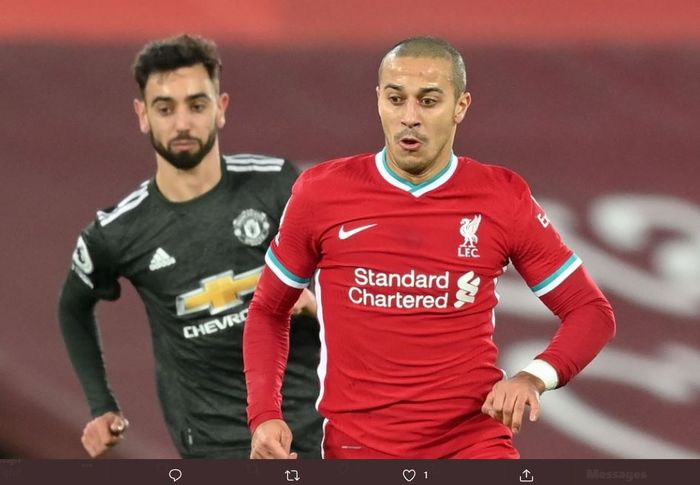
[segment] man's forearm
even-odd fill
[[[281,390],[289,349],[289,325],[291,309],[302,290],[289,287],[280,281],[267,267],[262,275],[250,306],[243,337],[244,360],[248,398],[248,422],[252,432],[261,423],[270,419],[283,419],[281,409],[282,399]]]
[[[582,267],[575,272],[558,288],[550,294],[543,296],[542,301],[563,321],[546,350],[536,357],[549,363],[557,370],[559,387],[564,385],[584,368],[602,349],[614,335],[616,326],[613,311],[608,301]]]
[[[94,311],[97,300],[91,296],[69,275],[63,287],[59,298],[58,317],[63,338],[71,361],[87,398],[92,417],[99,416],[109,411],[119,412],[119,407],[109,387],[106,375],[105,367],[99,340],[98,329]]]

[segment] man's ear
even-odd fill
[[[137,98],[133,102],[134,110],[137,116],[139,123],[139,127],[140,131],[144,134],[148,134],[150,131],[150,124],[148,119],[146,105],[144,101]]]
[[[454,120],[457,125],[462,122],[471,103],[471,96],[469,92],[466,92],[461,95],[456,104]]]
[[[217,103],[218,107],[218,111],[216,123],[218,129],[220,129],[224,127],[226,120],[225,116],[227,108],[229,104],[230,99],[228,93],[222,93],[219,97]]]

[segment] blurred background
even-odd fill
[[[524,458],[700,458],[700,244],[699,136],[700,104],[700,3],[692,0],[543,0],[343,1],[306,0],[92,1],[0,0],[0,134],[3,183],[0,199],[2,281],[0,339],[0,456],[24,458],[85,458],[79,439],[90,413],[64,349],[55,313],[57,298],[80,229],[94,217],[96,209],[114,205],[154,172],[154,157],[147,139],[139,133],[131,101],[138,93],[130,72],[133,57],[146,41],[183,32],[198,33],[218,41],[224,62],[222,86],[231,96],[227,125],[221,134],[223,152],[258,152],[288,157],[304,168],[326,159],[381,149],[383,143],[374,93],[378,63],[386,50],[405,37],[421,34],[442,36],[460,49],[466,59],[473,104],[457,135],[456,153],[516,169],[529,181],[536,197],[611,300],[617,314],[618,336],[589,368],[567,387],[544,395],[541,422],[527,425],[515,441]],[[127,282],[122,300],[98,307],[112,387],[132,425],[127,440],[109,455],[115,458],[176,458],[156,400],[150,335],[142,305]],[[511,270],[499,285],[502,300],[497,314],[496,339],[501,348],[500,363],[509,372],[517,371],[545,346],[558,323]]]

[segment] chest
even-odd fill
[[[123,248],[122,274],[138,287],[152,289],[164,294],[180,294],[208,282],[230,282],[259,268],[264,264],[264,253],[271,239],[278,230],[278,214],[270,207],[254,201],[238,201],[231,199],[184,210],[156,210],[131,238],[129,243]]]
[[[324,213],[320,242],[322,258],[320,267],[365,267],[384,272],[391,272],[408,267],[431,273],[446,271],[474,271],[483,275],[498,276],[507,264],[511,212],[491,196],[467,195],[459,193],[446,193],[439,197],[415,198],[409,194],[378,191],[361,203],[349,196],[347,201],[338,201]]]

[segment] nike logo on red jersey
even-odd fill
[[[377,225],[376,222],[375,224],[371,224],[359,227],[346,231],[342,225],[339,231],[338,235],[339,239],[343,240],[347,239],[360,232],[373,227]]]

